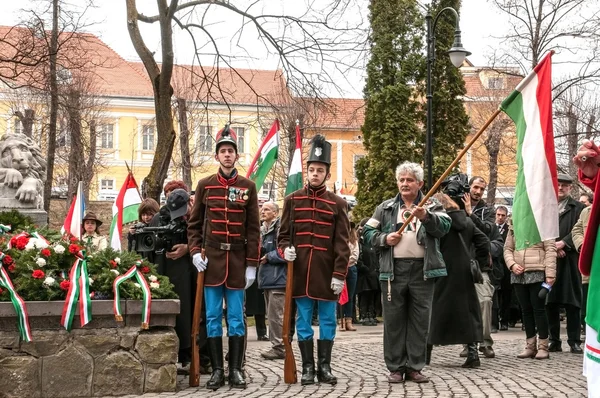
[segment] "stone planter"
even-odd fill
[[[121,307],[125,322],[115,322],[111,300],[93,300],[92,305],[92,321],[82,329],[79,325],[79,313],[75,314],[73,331],[68,332],[59,325],[64,302],[26,302],[33,341],[28,343],[20,341],[14,308],[10,302],[0,302],[0,393],[0,397],[73,397],[112,396],[175,391],[177,378],[176,367],[178,340],[174,330],[175,318],[179,311],[179,300],[152,300],[150,330],[140,330],[142,301],[123,301]]]

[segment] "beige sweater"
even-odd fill
[[[584,235],[588,225],[591,212],[591,205],[582,210],[580,217],[573,227],[571,234],[575,249],[579,252],[583,243]],[[589,276],[582,275],[582,283],[587,284],[589,283]]]
[[[507,236],[504,247],[504,257],[506,265],[510,270],[515,263],[525,268],[525,272],[538,271],[544,271],[547,278],[556,278],[556,262],[557,252],[556,245],[554,240],[547,240],[534,245],[534,246],[521,250],[515,250],[515,246],[514,235],[511,228]]]

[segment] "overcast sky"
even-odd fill
[[[464,47],[473,53],[468,59],[477,66],[486,65],[490,55],[494,49],[501,45],[500,41],[493,37],[501,37],[507,27],[506,18],[487,0],[462,0],[461,27],[463,34],[462,38]],[[98,36],[124,58],[128,60],[135,60],[137,56],[130,41],[126,25],[125,0],[104,0],[95,2],[99,5],[90,15],[90,19],[99,22],[88,30],[98,35]],[[11,1],[3,0],[2,5],[2,11],[0,15],[0,25],[13,25],[17,23],[21,16],[19,9],[26,7],[30,3],[41,0],[29,0]],[[364,71],[357,71],[352,74],[346,74],[347,81],[343,83],[346,97],[362,97],[362,90],[364,83]],[[175,42],[176,61],[180,63],[192,63],[193,49],[188,38],[184,35],[180,35]],[[269,69],[275,69],[279,67],[277,59],[266,59],[260,55],[251,60],[240,60],[236,66]],[[144,27],[142,32],[147,43],[151,50],[159,50],[158,23]],[[305,3],[301,0],[268,0],[269,7],[273,6],[283,8],[287,11],[296,5]],[[152,6],[156,7],[156,2],[152,0],[138,0],[140,10],[149,14],[153,14]],[[368,11],[365,6],[353,14],[367,19]],[[252,41],[256,37],[245,37],[250,43],[249,47],[253,48]],[[79,4],[82,0],[69,0],[70,4]],[[369,1],[363,0],[355,0],[366,5]],[[340,93],[331,93],[332,96],[340,96]],[[421,3],[427,4],[428,0]],[[344,77],[340,76],[340,82]]]

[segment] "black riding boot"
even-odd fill
[[[207,343],[212,369],[210,380],[207,382],[206,387],[208,389],[216,390],[224,385],[224,377],[223,356],[222,337],[215,337],[211,338],[207,338]]]
[[[480,360],[478,354],[477,348],[477,344],[476,343],[472,343],[467,345],[467,351],[468,349],[467,358],[465,362],[462,366],[464,368],[475,368],[480,367]]]
[[[244,336],[229,336],[229,383],[232,388],[237,388],[246,389],[246,384],[244,374],[242,370],[242,364],[244,357]]]
[[[317,343],[318,363],[317,378],[319,382],[333,385],[337,384],[337,379],[331,372],[330,361],[331,363],[331,355],[333,343],[333,340],[318,340]]]
[[[300,349],[302,360],[302,370],[301,385],[310,385],[315,383],[314,379],[315,377],[314,349],[314,340],[310,339],[312,340],[298,341],[298,345]]]

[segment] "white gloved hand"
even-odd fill
[[[246,284],[244,289],[247,289],[255,282],[256,278],[256,267],[252,266],[247,266],[245,276]]]
[[[295,247],[291,246],[290,247],[286,247],[284,251],[284,259],[287,261],[293,261],[295,260],[297,256],[296,255]]]
[[[338,295],[341,294],[342,291],[344,286],[345,281],[333,277],[331,281],[331,288],[334,294]]]
[[[201,253],[197,253],[192,256],[192,261],[198,272],[203,272],[206,270],[208,263],[208,259],[207,257],[203,258]]]

